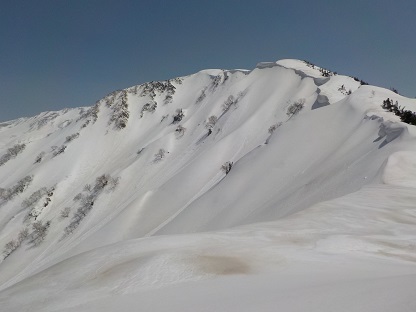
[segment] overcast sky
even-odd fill
[[[403,95],[415,98],[416,40],[416,1],[404,0],[346,0],[342,1],[282,0],[263,1],[235,0],[180,0],[176,1],[140,0],[16,0],[10,1],[0,0],[0,121],[34,115],[43,111],[91,105],[112,91],[153,80],[163,80],[193,73],[206,68],[242,68],[251,69],[259,62],[290,58],[304,59],[342,74],[353,75],[374,85],[396,88]]]

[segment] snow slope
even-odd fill
[[[0,124],[0,188],[0,247],[18,239],[19,233],[27,227],[29,236],[20,240],[0,263],[0,301],[5,311],[131,311],[132,307],[144,311],[272,311],[278,309],[296,311],[415,311],[416,261],[416,130],[380,107],[384,99],[389,98],[416,112],[416,101],[375,86],[362,86],[352,78],[332,73],[298,60],[282,60],[270,63],[259,63],[254,70],[205,70],[190,76],[136,86],[110,94],[92,107],[45,113]],[[287,115],[288,109],[295,103],[304,103],[303,109],[296,115]],[[33,227],[38,224],[46,226],[40,237]],[[227,162],[234,164],[227,175],[221,167]]]

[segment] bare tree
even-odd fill
[[[32,226],[33,232],[29,235],[30,240],[30,244],[31,244],[36,247],[40,245],[44,240],[45,239],[48,232],[49,226],[50,228],[51,221],[46,221],[43,225],[42,221],[39,220],[32,224]]]
[[[217,123],[218,119],[215,115],[213,115],[209,117],[207,121],[205,126],[207,129],[211,129],[212,131],[212,127],[213,129],[216,123]]]
[[[108,191],[112,191],[116,189],[119,184],[120,180],[120,177],[116,177],[118,178],[111,178],[109,182],[108,189]]]
[[[91,192],[92,189],[91,184],[86,184],[84,187],[84,191]]]
[[[70,207],[66,207],[62,209],[60,213],[61,218],[65,218],[69,217],[70,209]]]
[[[97,191],[104,189],[107,185],[108,184],[111,177],[109,174],[104,174],[96,178],[95,187],[94,185],[94,190]]]
[[[223,172],[227,175],[230,172],[233,165],[233,162],[231,162],[227,161],[227,162],[223,164],[221,168]]]
[[[154,157],[154,162],[158,162],[162,160],[165,156],[166,151],[163,149],[159,149],[159,151],[154,155],[155,159]]]
[[[165,96],[164,103],[164,105],[171,103],[173,100],[173,99],[172,95],[168,94]]]
[[[269,127],[268,132],[271,134],[279,127],[282,125],[282,122],[277,122],[279,123],[274,124]]]
[[[73,199],[73,201],[80,201],[83,197],[84,195],[82,193],[78,193]]]
[[[62,145],[62,146],[56,149],[53,153],[53,157],[55,157],[63,153],[65,152],[63,151],[65,151],[67,147],[66,145]]]
[[[66,137],[65,143],[68,143],[79,137],[79,133],[75,133],[71,135]]]
[[[288,117],[289,115],[289,119],[296,115],[297,114],[303,109],[305,101],[305,99],[301,98],[303,99],[300,99],[288,107],[287,112]]]
[[[232,105],[236,105],[237,104],[237,100],[235,99],[233,95],[230,95],[224,103],[223,105],[223,109],[224,113],[228,111],[231,107]]]
[[[18,242],[16,240],[12,240],[7,243],[6,244],[4,248],[3,254],[5,259],[20,246]]]
[[[206,92],[205,94],[206,89],[203,89],[201,92],[201,93],[198,98],[197,97],[196,104],[197,104],[203,101],[206,96]]]
[[[171,123],[179,123],[183,118],[185,116],[183,110],[181,109],[177,109],[176,111],[176,115],[173,116],[173,122]]]
[[[45,152],[40,152],[42,153],[39,153],[37,157],[35,159],[35,163],[40,163],[42,160],[45,154]]]
[[[178,125],[176,129],[175,128],[175,132],[179,135],[177,136],[182,137],[184,134],[186,130],[186,128],[180,125]]]
[[[28,228],[25,227],[25,228],[20,231],[18,235],[18,240],[19,244],[20,244],[29,237],[29,232]]]
[[[153,113],[156,110],[157,106],[157,102],[153,100],[151,100],[151,101],[147,103],[143,106],[140,114],[140,118],[142,118],[144,114],[144,112],[149,112]]]

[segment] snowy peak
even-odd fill
[[[52,297],[79,287],[87,293],[96,293],[98,302],[112,289],[118,296],[190,281],[195,282],[229,274],[253,274],[279,271],[279,264],[294,261],[296,267],[309,258],[318,268],[323,264],[321,254],[328,253],[341,260],[352,252],[365,263],[359,270],[371,265],[371,257],[377,258],[376,267],[381,269],[383,261],[402,261],[416,256],[413,252],[401,247],[416,236],[411,205],[415,185],[414,164],[416,133],[413,126],[400,121],[398,104],[415,111],[415,100],[402,97],[388,90],[364,84],[357,79],[340,75],[304,61],[283,60],[259,64],[252,70],[204,70],[192,75],[163,81],[155,81],[113,92],[90,107],[43,113],[35,117],[16,120],[0,124],[0,246],[4,246],[0,267],[0,296],[16,298],[16,294],[33,293],[21,302],[8,301],[8,310],[23,310],[35,303],[38,310],[53,310]],[[59,276],[55,289],[45,286],[52,296],[38,293],[34,285],[41,281],[49,281]],[[399,216],[382,202],[394,203],[395,196],[408,196],[397,205]],[[78,294],[71,293],[71,306],[86,303]],[[381,107],[388,97],[390,111]],[[69,276],[66,270],[77,273]]]

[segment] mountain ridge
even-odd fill
[[[392,273],[398,260],[414,275],[414,251],[407,246],[416,235],[409,225],[416,222],[411,206],[415,177],[413,172],[416,132],[413,126],[400,122],[400,118],[382,108],[383,100],[389,98],[415,111],[416,101],[375,86],[363,85],[354,78],[340,75],[303,61],[283,60],[259,64],[252,70],[204,70],[192,75],[161,81],[146,83],[110,93],[93,106],[46,113],[0,124],[0,155],[5,162],[0,167],[1,188],[0,211],[0,247],[14,241],[0,263],[0,296],[10,311],[32,306],[39,310],[55,310],[57,301],[65,292],[71,293],[70,306],[85,305],[85,310],[96,310],[104,296],[121,296],[151,289],[155,291],[184,283],[197,283],[229,276],[251,276],[271,272],[279,279],[282,263],[293,262],[302,276],[308,276],[302,265],[309,262],[318,268],[327,261],[326,253],[340,261],[351,261],[351,269],[363,270],[373,262],[376,267],[388,266]],[[78,287],[95,298],[90,307],[84,296],[73,290]],[[45,286],[45,293],[33,287],[42,279],[57,287]],[[396,213],[383,203],[398,204]],[[79,272],[71,277],[66,270]],[[28,232],[25,238],[20,234],[25,228]],[[374,276],[385,276],[375,269]],[[16,296],[27,298],[19,303]],[[86,270],[80,270],[84,260]]]

